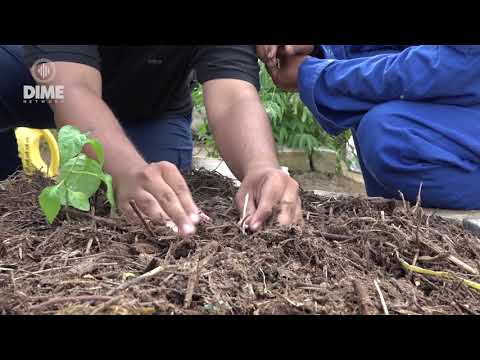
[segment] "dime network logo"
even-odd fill
[[[32,75],[38,85],[33,86],[31,85],[24,85],[23,90],[23,103],[54,103],[63,102],[64,98],[64,86],[60,85],[45,85],[49,82],[53,80],[56,74],[55,64],[51,61],[47,59],[39,59],[32,65]]]

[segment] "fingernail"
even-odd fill
[[[184,224],[186,225],[183,225],[182,229],[184,234],[189,235],[194,233],[195,231],[195,227],[193,225],[189,224]]]
[[[194,213],[190,215],[190,219],[191,219],[193,223],[197,224],[200,220],[200,216],[198,214]]]
[[[260,223],[257,222],[253,224],[248,227],[253,231],[259,230],[257,229],[260,227]]]

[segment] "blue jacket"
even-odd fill
[[[425,45],[411,46],[389,45],[321,45],[322,58],[308,57],[299,68],[299,91],[302,99],[325,130],[334,136],[355,125],[362,116],[377,104],[394,100],[403,100],[473,107],[480,109],[480,45]]]

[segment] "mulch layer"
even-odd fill
[[[122,219],[111,219],[101,193],[95,200],[95,215],[64,209],[52,226],[47,223],[38,205],[38,194],[50,181],[39,176],[29,177],[19,172],[0,184],[0,314],[385,314],[480,314],[480,291],[475,289],[480,279],[480,239],[458,224],[433,215],[426,215],[421,207],[399,201],[358,197],[327,198],[304,192],[302,196],[305,223],[302,228],[269,226],[257,234],[244,234],[237,224],[241,215],[232,204],[236,189],[231,181],[216,173],[200,170],[186,176],[196,203],[213,220],[199,225],[197,235],[181,240],[167,227],[150,224],[155,236],[151,236],[142,224],[129,224]]]

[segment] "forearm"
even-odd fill
[[[55,116],[55,121],[58,128],[68,124],[76,127],[85,132],[89,132],[90,136],[98,139],[103,144],[105,151],[105,168],[114,178],[123,174],[125,170],[133,167],[137,164],[140,165],[145,163],[125,134],[123,130],[113,114],[107,105],[95,92],[83,87],[76,88],[66,88],[64,102],[53,105]],[[87,147],[86,151],[89,156],[94,156],[92,151]]]
[[[222,111],[212,113],[209,117],[209,124],[222,157],[227,163],[229,167],[237,178],[242,180],[249,169],[264,166],[278,167],[275,144],[270,124],[266,113],[256,93],[254,95],[243,98],[237,101],[231,101],[231,104]]]

